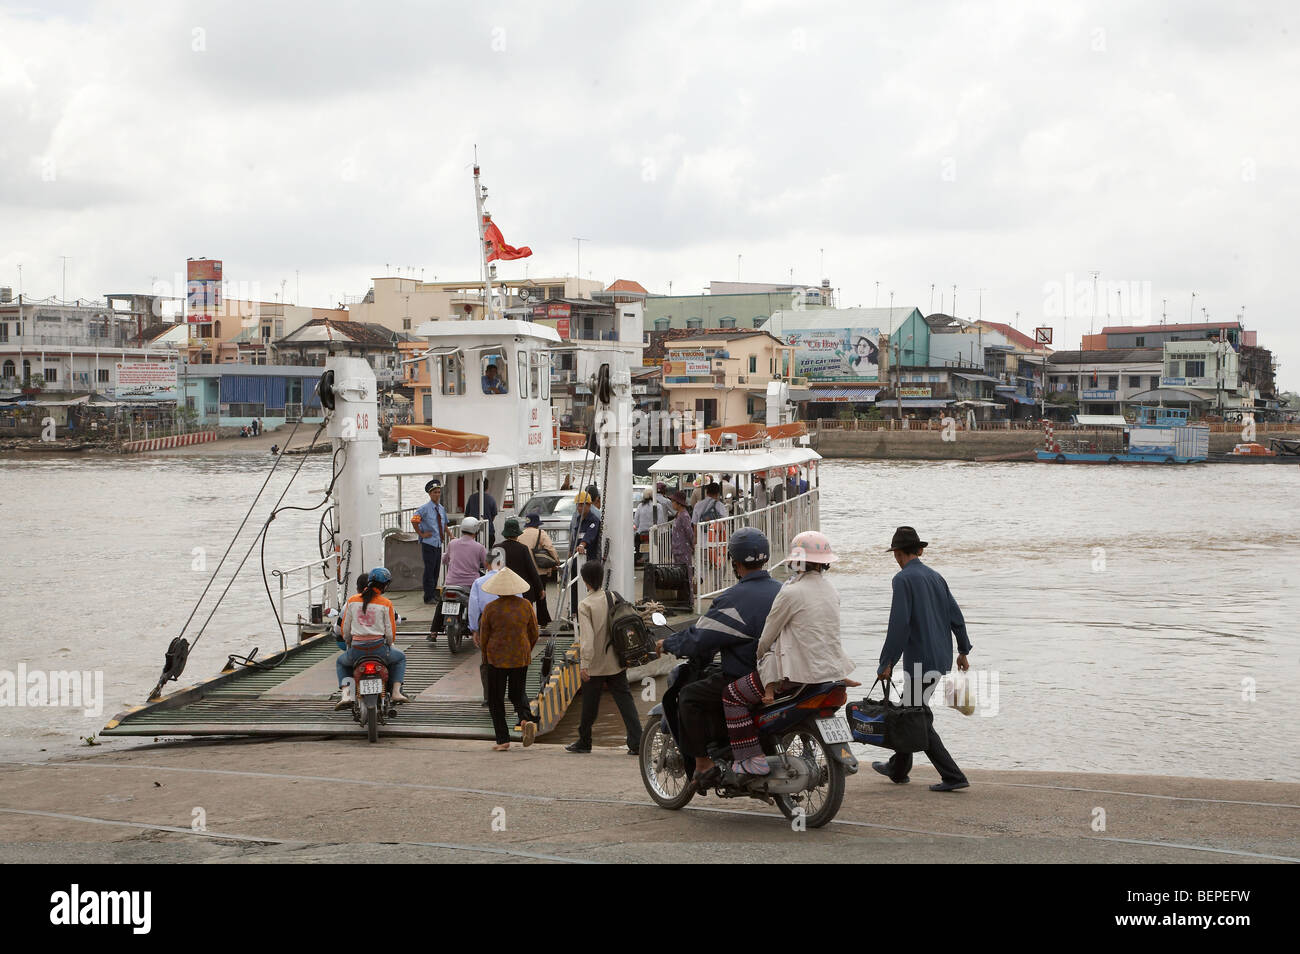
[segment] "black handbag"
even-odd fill
[[[847,707],[846,712],[853,737],[856,741],[900,752],[914,753],[923,751],[928,747],[929,731],[928,717],[924,706],[907,706],[890,700],[891,681],[879,677],[864,699]],[[883,700],[872,700],[869,695],[879,683],[885,686]]]
[[[542,531],[539,527],[539,532],[535,544],[531,551],[535,566],[540,571],[547,571],[553,569],[557,565],[557,561],[541,548],[541,541]]]

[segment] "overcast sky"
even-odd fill
[[[192,255],[224,259],[226,281],[272,301],[285,279],[286,298],[323,306],[365,291],[371,277],[411,265],[428,280],[477,276],[471,167],[476,142],[493,213],[508,243],[533,247],[529,275],[573,274],[580,235],[583,277],[637,279],[653,292],[694,293],[719,278],[746,281],[831,280],[845,305],[900,304],[946,310],[985,318],[1055,326],[1057,346],[1072,346],[1092,321],[1091,270],[1100,271],[1098,324],[1160,322],[1164,298],[1170,321],[1203,320],[1244,318],[1281,362],[1279,385],[1300,390],[1300,327],[1290,311],[1299,252],[1300,5],[1183,1],[1156,3],[542,3],[0,3],[0,281],[35,297],[61,294],[66,255],[68,297],[95,297],[172,281]],[[503,277],[524,277],[523,261],[501,265]]]

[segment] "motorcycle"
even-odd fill
[[[439,612],[435,616],[428,639],[433,642],[439,633],[439,624],[441,624],[441,633],[446,636],[449,651],[454,654],[459,652],[462,645],[467,639],[469,632],[468,616],[469,612],[469,588],[448,586],[442,590]]]
[[[722,798],[749,797],[777,806],[789,820],[801,815],[807,828],[821,828],[834,818],[842,804],[847,776],[857,773],[858,763],[849,746],[852,737],[847,721],[837,713],[848,699],[843,681],[797,687],[756,711],[755,722],[759,740],[772,772],[765,776],[750,776],[733,772],[730,746],[711,746],[707,754],[717,769],[704,787]],[[693,662],[685,662],[671,673],[663,701],[652,709],[641,738],[639,760],[643,783],[653,800],[664,809],[677,810],[687,805],[701,788],[693,777],[694,763],[679,750],[678,695],[686,685],[708,675],[709,670]]]
[[[353,666],[355,693],[351,711],[355,721],[366,728],[369,742],[374,743],[378,737],[378,725],[385,724],[396,715],[396,706],[392,701],[389,689],[389,671],[382,657],[376,656],[362,656]]]

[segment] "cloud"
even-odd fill
[[[1214,319],[1245,315],[1282,362],[1282,383],[1300,388],[1300,334],[1287,319],[1289,264],[1295,259],[1297,14],[1288,6],[1258,10],[1171,1],[1134,6],[1118,3],[881,6],[764,2],[626,7],[592,3],[169,4],[148,8],[109,2],[0,13],[8,54],[0,63],[0,280],[14,284],[20,262],[28,294],[57,293],[63,255],[70,255],[69,293],[89,297],[175,273],[192,254],[224,258],[228,277],[275,290],[300,269],[304,303],[361,293],[384,266],[423,266],[428,279],[476,275],[470,163],[477,143],[493,212],[510,242],[534,247],[534,259],[501,266],[504,275],[572,273],[581,235],[583,272],[689,293],[740,268],[744,279],[820,281],[822,265],[846,305],[885,299],[940,307],[956,284],[961,314],[1040,323],[1047,285],[1098,268],[1104,280],[1146,282],[1172,318],[1184,319],[1192,290]],[[1058,328],[1058,338],[1078,337],[1078,319]]]

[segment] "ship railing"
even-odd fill
[[[671,537],[673,522],[668,521],[664,523],[653,525],[648,532],[648,546],[649,550],[648,563],[653,564],[665,564],[671,562]]]
[[[272,569],[272,576],[277,580],[276,610],[278,619],[285,624],[299,624],[310,619],[297,612],[291,617],[286,614],[286,604],[290,601],[305,596],[308,609],[315,605],[325,605],[332,576],[337,581],[340,554],[332,552],[323,557],[318,557],[292,567]]]
[[[743,527],[753,527],[762,531],[769,541],[769,562],[774,565],[784,560],[789,553],[791,541],[801,532],[819,528],[819,489],[812,488],[806,492],[762,508],[699,524],[696,529],[695,566],[696,583],[695,612],[701,614],[705,602],[730,587],[735,581],[727,551],[730,534]]]
[[[391,529],[403,532],[414,532],[410,520],[417,510],[417,506],[383,511],[380,516],[380,532]]]

